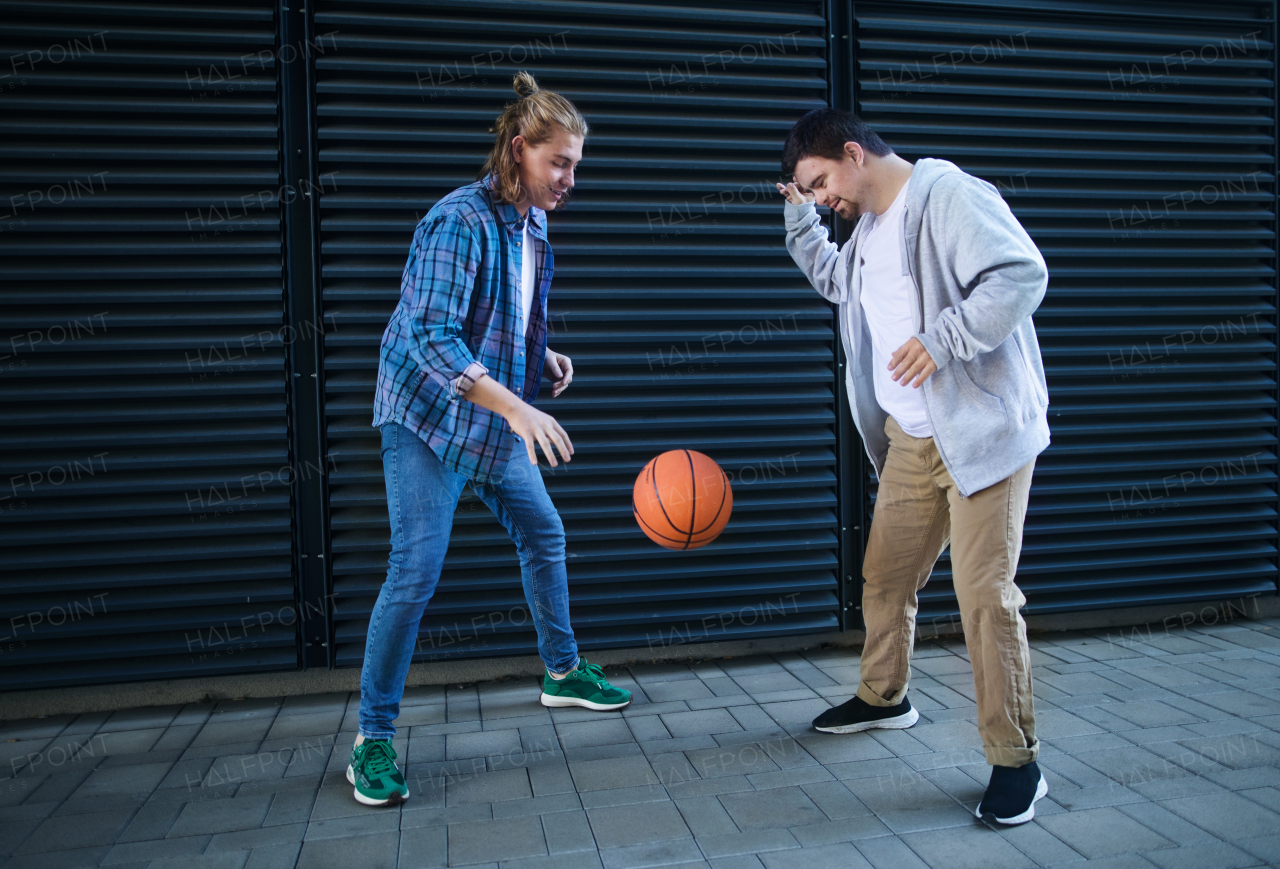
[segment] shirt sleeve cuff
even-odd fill
[[[954,357],[945,343],[925,331],[914,336],[920,341],[938,369],[944,368]]]
[[[784,225],[787,230],[792,230],[797,228],[812,214],[816,213],[816,206],[814,202],[806,202],[798,204],[793,203],[788,200],[784,200]]]
[[[456,400],[466,393],[482,375],[486,374],[490,371],[477,360],[468,365],[460,375],[451,382],[450,400]]]

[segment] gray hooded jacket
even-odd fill
[[[906,188],[901,274],[910,275],[917,291],[913,306],[919,338],[939,369],[920,386],[938,451],[959,492],[966,497],[1006,478],[1042,452],[1050,442],[1047,418],[1048,394],[1040,350],[1031,317],[1047,289],[1047,269],[1041,254],[993,185],[968,174],[947,160],[925,158],[916,162]],[[863,213],[847,243],[837,251],[811,202],[799,205],[784,205],[787,250],[818,292],[839,306],[839,329],[848,364],[845,381],[856,426],[878,475],[882,474],[889,444],[884,429],[887,416],[874,397],[871,338],[860,303],[858,248],[872,228],[874,213]]]

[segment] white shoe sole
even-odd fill
[[[578,706],[597,711],[608,711],[622,708],[630,704],[631,700],[616,704],[603,704],[577,698],[570,698],[550,695],[544,692],[540,698],[541,704],[548,707],[567,707]]]
[[[1035,802],[1044,797],[1048,790],[1047,782],[1042,773],[1032,802],[1026,811],[1009,818],[1002,818],[992,815],[994,821],[1003,825],[1016,825],[1028,822],[1034,818],[1035,812],[1034,808]],[[976,817],[981,820],[984,816],[980,813],[981,801],[974,811]]]
[[[819,727],[815,725],[815,729],[822,732],[842,734],[853,733],[873,729],[904,729],[913,726],[918,720],[919,716],[917,711],[913,708],[905,713],[895,717],[831,727]]]
[[[409,795],[407,789],[403,796],[394,799],[378,800],[362,795],[357,789],[352,790],[354,797],[359,803],[370,806],[383,806],[397,804],[408,799]],[[346,773],[346,778],[350,784],[355,785],[354,769],[349,764]]]

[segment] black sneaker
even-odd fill
[[[1047,783],[1034,760],[1033,761],[1021,767],[993,766],[989,786],[974,814],[980,819],[989,816],[998,823],[1006,825],[1015,825],[1028,822],[1034,818],[1034,803],[1047,794]]]
[[[817,730],[830,733],[850,733],[873,729],[900,729],[909,728],[917,722],[919,716],[905,697],[899,704],[889,707],[871,706],[856,696],[844,704],[829,709],[813,720],[813,727]]]

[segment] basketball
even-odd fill
[[[633,513],[639,526],[650,539],[667,549],[684,550],[699,548],[716,539],[728,522],[732,508],[732,493],[729,480],[716,462],[705,454],[692,450],[683,449],[664,452],[648,462],[638,476],[633,488]]]

